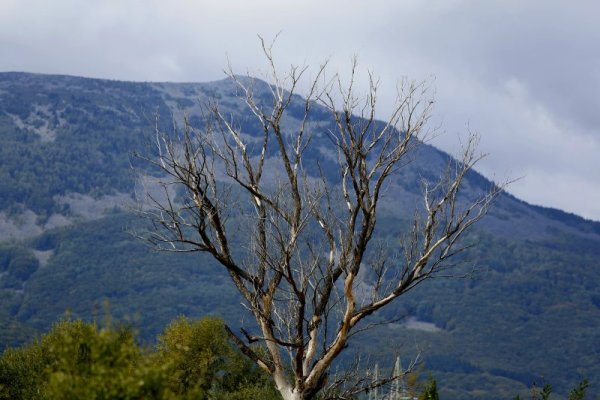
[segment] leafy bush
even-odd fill
[[[81,321],[63,321],[56,324],[51,331],[34,344],[18,349],[8,349],[0,360],[0,399],[110,399],[173,398],[173,394],[168,391],[166,370],[150,363],[148,359],[143,356],[130,331],[126,329],[98,329],[95,325]]]
[[[190,321],[185,318],[179,318],[169,325],[163,335],[159,337],[158,354],[158,364],[169,365],[170,377],[170,388],[177,393],[184,393],[192,389],[197,392],[212,398],[235,399],[275,399],[279,397],[273,386],[269,377],[259,369],[236,348],[230,342],[225,331],[223,321],[213,317],[206,317],[200,320]]]
[[[239,353],[229,342],[225,334],[223,322],[215,318],[206,318],[195,322],[179,319],[172,323],[161,337],[159,348],[153,351],[141,349],[130,330],[123,328],[99,328],[95,325],[81,321],[63,321],[55,324],[51,331],[36,342],[25,347],[6,350],[0,359],[0,399],[227,399],[279,399],[278,394],[268,378]]]

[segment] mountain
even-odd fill
[[[147,222],[130,212],[140,192],[153,188],[152,170],[132,153],[151,154],[156,124],[166,130],[186,114],[193,125],[202,125],[201,105],[214,98],[249,135],[255,128],[253,117],[245,112],[234,85],[228,80],[206,83],[138,83],[22,73],[0,73],[0,304],[0,347],[24,343],[67,313],[76,317],[101,319],[109,311],[113,318],[130,321],[144,340],[152,340],[174,317],[219,314],[235,326],[248,320],[227,277],[212,260],[196,254],[174,255],[154,252],[130,233],[145,228]],[[397,321],[360,334],[348,352],[367,351],[382,366],[391,365],[399,354],[405,362],[419,353],[424,361],[423,374],[431,373],[439,380],[443,399],[504,399],[526,391],[531,382],[546,379],[563,395],[583,377],[600,383],[600,224],[557,210],[533,206],[503,192],[488,215],[468,238],[476,245],[467,257],[465,267],[477,267],[468,279],[444,279],[427,282],[373,318]],[[450,156],[424,143],[417,149],[414,159],[388,187],[381,207],[379,234],[392,244],[420,200],[420,180],[438,177]],[[466,178],[465,196],[477,195],[493,184],[474,171]],[[325,129],[324,115],[317,109],[312,124]],[[307,158],[326,166],[327,156],[310,153]],[[301,115],[292,107],[286,118],[292,121]],[[315,134],[315,140],[325,140],[324,135]]]

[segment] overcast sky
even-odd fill
[[[150,0],[0,0],[0,71],[22,71],[141,81],[204,81],[222,79],[228,55],[235,71],[256,74],[265,68],[256,34],[269,38],[282,31],[274,50],[280,65],[317,64],[328,58],[333,70],[347,71],[352,55],[357,55],[361,66],[374,71],[385,87],[393,88],[400,78],[428,79],[435,88],[436,100],[433,124],[440,124],[444,133],[433,143],[451,153],[468,129],[481,133],[481,150],[491,154],[478,167],[486,176],[498,179],[523,177],[508,190],[531,203],[559,208],[600,221],[600,1],[507,0],[369,0],[238,0],[234,1]],[[390,106],[391,90],[382,94],[382,116]]]

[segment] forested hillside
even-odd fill
[[[156,172],[134,154],[152,156],[155,125],[167,131],[187,115],[193,125],[202,126],[202,103],[216,99],[249,136],[256,127],[251,116],[243,113],[233,85],[228,80],[203,84],[135,83],[19,73],[0,73],[0,299],[0,348],[27,342],[66,314],[91,321],[104,313],[106,303],[115,319],[130,321],[143,340],[151,341],[177,316],[219,315],[234,326],[250,323],[225,273],[212,261],[195,253],[180,255],[157,253],[133,234],[148,228],[148,223],[130,210],[143,199],[140,194],[153,188]],[[467,254],[460,274],[472,271],[466,279],[439,279],[420,286],[371,321],[395,321],[359,335],[349,352],[367,351],[383,366],[391,366],[398,354],[407,360],[419,352],[424,360],[423,371],[437,377],[443,399],[504,399],[527,390],[533,381],[547,380],[555,384],[557,392],[563,394],[583,378],[600,381],[600,224],[556,210],[531,206],[506,193],[501,195],[487,218],[467,238],[475,247]],[[386,191],[380,215],[379,239],[386,242],[392,256],[398,236],[420,203],[420,180],[438,177],[449,159],[447,155],[424,143]],[[468,175],[464,195],[472,196],[492,185],[478,173]],[[326,151],[308,155],[308,160],[327,168],[328,156]],[[317,128],[328,129],[316,113],[312,125]],[[285,118],[298,119],[293,110]]]

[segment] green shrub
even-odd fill
[[[56,323],[50,332],[34,343],[20,348],[6,350],[0,359],[0,399],[18,400],[23,399],[173,399],[257,400],[280,399],[269,378],[232,346],[227,337],[221,319],[207,318],[193,322],[180,318],[171,324],[160,338],[158,350],[143,350],[136,342],[130,329],[99,328],[94,324],[81,321],[63,321]]]
[[[269,377],[249,360],[236,348],[231,343],[225,331],[223,321],[217,318],[206,317],[200,320],[190,321],[184,318],[177,319],[168,326],[163,335],[159,337],[159,347],[157,356],[159,364],[169,366],[171,389],[177,393],[185,393],[191,389],[206,396],[217,399],[276,399],[280,398],[273,386]]]
[[[126,329],[98,329],[94,324],[79,321],[63,321],[55,324],[51,331],[33,344],[17,349],[7,349],[0,360],[0,399],[135,399],[150,398],[163,399],[174,398],[165,383],[167,379],[166,369],[150,364],[142,354],[131,332]]]

